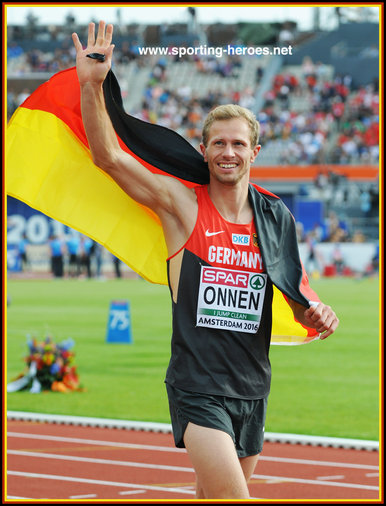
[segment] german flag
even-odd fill
[[[154,283],[167,284],[166,261],[168,254],[160,221],[155,213],[131,199],[110,177],[93,163],[82,121],[80,105],[80,90],[75,67],[58,73],[36,90],[16,111],[10,121],[6,135],[6,177],[7,193],[52,218],[90,237],[104,246],[146,280]],[[119,85],[111,70],[104,84],[106,105],[122,148],[136,158],[150,171],[178,178],[188,187],[209,182],[209,175],[207,166],[199,152],[177,133],[161,126],[147,123],[124,113]],[[295,321],[285,296],[275,288],[274,307],[274,321],[272,342],[278,344],[303,344],[319,337],[315,330],[306,328]],[[303,295],[312,300],[320,300],[310,288],[305,272],[301,283]]]

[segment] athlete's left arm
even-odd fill
[[[307,309],[300,304],[290,299],[289,300],[290,305],[296,319],[298,321],[308,327],[316,329],[321,334],[320,338],[324,339],[331,335],[337,328],[339,324],[339,320],[331,307],[326,305],[321,302],[313,304]]]

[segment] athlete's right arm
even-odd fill
[[[83,122],[94,163],[112,177],[123,190],[136,201],[152,209],[161,216],[166,213],[176,215],[176,205],[174,201],[176,180],[169,182],[172,178],[153,174],[142,166],[136,159],[121,149],[106,109],[105,104],[102,85],[111,66],[112,55],[114,47],[112,40],[113,26],[100,21],[96,39],[94,23],[89,23],[87,49],[83,48],[76,33],[71,36],[76,50],[76,63],[81,92],[81,109]],[[105,58],[103,62],[87,57],[91,53],[105,54]],[[187,189],[181,182],[182,194]]]

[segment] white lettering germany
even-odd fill
[[[209,247],[208,256],[208,260],[210,263],[214,263],[226,265],[233,265],[241,267],[256,269],[257,268],[263,271],[263,265],[261,256],[258,252],[237,251],[233,249],[228,248],[219,246],[219,247],[213,245]]]

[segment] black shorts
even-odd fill
[[[260,454],[263,447],[265,422],[267,405],[267,398],[259,399],[242,399],[184,391],[166,384],[175,445],[180,448],[184,448],[184,433],[189,422],[202,426],[223,431],[230,435],[234,443],[239,458]]]

